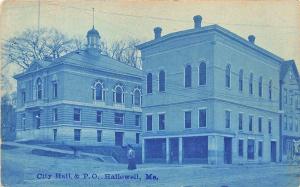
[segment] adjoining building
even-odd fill
[[[280,96],[281,94],[280,102],[281,116],[280,114],[281,120],[281,143],[282,161],[290,161],[294,159],[294,141],[300,141],[300,85],[299,74],[295,62],[292,60],[288,61],[284,61],[281,66],[280,81]]]
[[[202,16],[194,16],[194,28],[172,33],[162,36],[160,26],[154,29],[154,39],[137,46],[141,51],[143,63],[143,68],[146,78],[144,86],[143,111],[142,157],[144,162],[191,163],[221,164],[226,163],[246,163],[275,162],[279,161],[279,91],[280,69],[283,59],[256,45],[254,36],[250,35],[247,40],[217,25],[201,26]]]
[[[17,102],[17,139],[28,140],[32,139],[57,142],[69,144],[88,145],[123,145],[128,144],[139,145],[139,136],[141,132],[141,106],[142,92],[141,85],[143,77],[142,71],[138,69],[117,61],[107,56],[101,54],[100,43],[100,36],[97,30],[93,27],[87,34],[87,48],[84,50],[79,50],[72,52],[54,60],[38,60],[32,63],[26,72],[16,75],[18,99]]]

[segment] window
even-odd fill
[[[253,116],[249,116],[249,131],[253,131]]]
[[[292,131],[293,129],[293,118],[291,117],[289,117],[289,130]]]
[[[81,129],[74,129],[74,141],[80,141],[81,131]]]
[[[57,81],[53,81],[52,83],[53,91],[52,89],[53,94],[52,92],[53,98],[57,98],[58,97],[58,93],[57,90],[58,92],[57,87]]]
[[[74,108],[74,113],[73,117],[74,121],[81,121],[81,109],[77,108]]]
[[[242,130],[243,128],[243,114],[241,113],[239,113],[239,118],[238,116],[239,124],[239,130]]]
[[[26,101],[26,92],[24,91],[21,92],[22,98],[21,96],[22,100],[22,105],[24,105]]]
[[[159,114],[159,130],[164,130],[165,128],[165,114]]]
[[[184,113],[185,117],[184,120],[185,118],[185,128],[191,128],[191,111],[187,111]]]
[[[243,140],[239,140],[238,153],[240,157],[243,157]]]
[[[147,115],[146,119],[147,117],[147,131],[152,131],[152,115]]]
[[[96,122],[98,123],[102,123],[102,111],[96,111]]]
[[[254,158],[254,152],[255,148],[254,150],[255,141],[251,139],[248,139],[247,154],[247,159],[249,160],[253,160]]]
[[[295,131],[298,132],[298,128],[299,122],[297,119],[295,122]]]
[[[271,134],[272,132],[272,121],[270,120],[268,120],[268,133]]]
[[[42,82],[41,78],[38,78],[36,83],[37,85],[36,84],[37,88],[37,98],[38,100],[42,99]]]
[[[206,121],[206,109],[200,109],[199,112],[199,127],[206,127],[207,123],[206,125],[207,122]]]
[[[191,65],[187,65],[185,68],[185,85],[186,89],[187,87],[191,87],[192,85],[192,70]]]
[[[253,73],[250,73],[249,82],[249,94],[252,95],[253,95]]]
[[[225,111],[225,128],[230,128],[230,111]]]
[[[165,73],[162,69],[159,73],[159,92],[164,92],[165,90]]]
[[[262,132],[262,118],[260,116],[258,119],[258,131],[261,132]]]
[[[263,153],[263,142],[259,141],[258,144],[258,157],[262,157]]]
[[[136,144],[139,144],[140,133],[136,133]]]
[[[241,91],[242,93],[243,89],[243,71],[242,68],[239,72],[239,91]]]
[[[152,75],[153,74],[149,73],[147,75],[147,93],[152,93]]]
[[[206,85],[206,63],[204,62],[202,62],[199,67],[199,85]]]
[[[122,87],[118,85],[117,87],[116,85],[115,92],[115,102],[119,104],[120,104],[124,103],[124,99],[123,88]]]
[[[288,116],[284,115],[284,123],[283,121],[284,125],[284,130],[287,130],[287,117]]]
[[[21,128],[25,130],[26,128],[26,114],[22,114],[21,117],[21,121],[22,119],[21,123],[22,127]]]
[[[140,126],[141,119],[141,115],[135,115],[135,124],[136,126]]]
[[[55,123],[58,119],[58,112],[57,108],[54,108],[52,112],[53,112],[53,120]]]
[[[57,129],[53,129],[53,140],[56,141],[57,139]]]
[[[122,113],[115,113],[115,119],[114,120],[115,124],[120,125],[124,125],[124,114]]]
[[[263,82],[262,77],[259,78],[258,92],[259,97],[262,97],[263,84],[262,80]]]
[[[102,83],[98,82],[95,84],[95,100],[98,101],[102,101],[103,99],[103,87]]]
[[[135,89],[134,92],[134,102],[133,100],[134,106],[136,106],[140,107],[141,105],[141,93],[140,89]]]
[[[287,96],[288,98],[287,93],[287,89],[284,89],[283,94],[284,104],[287,104]]]
[[[231,77],[231,66],[229,64],[226,66],[225,79],[225,86],[228,88],[230,88],[231,84],[230,86],[231,80],[230,81]]]
[[[269,94],[268,95],[269,100],[272,100],[272,80],[269,81],[268,90]]]
[[[102,130],[97,130],[97,142],[101,142],[102,140]]]
[[[289,104],[292,105],[293,103],[293,93],[294,92],[290,91],[289,96]]]

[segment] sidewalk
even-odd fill
[[[39,149],[41,150],[55,152],[60,153],[73,155],[75,153],[72,151],[67,150],[52,148],[46,147],[38,145],[31,145],[19,143],[13,142],[2,142],[3,145],[13,146],[26,148],[33,149]],[[113,157],[109,156],[102,155],[98,154],[88,153],[83,152],[79,152],[79,155],[95,158],[99,158],[100,159],[104,161],[102,162],[113,163],[117,163],[117,162]]]

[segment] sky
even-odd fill
[[[193,15],[201,15],[203,19],[202,26],[217,24],[246,39],[251,34],[256,36],[255,44],[287,60],[294,59],[299,69],[300,67],[300,0],[267,0],[263,1],[255,0],[245,0],[243,1],[233,0],[222,1],[218,0],[203,1],[188,0],[122,0],[40,0],[40,27],[53,27],[71,36],[85,37],[88,30],[92,27],[93,21],[93,14],[92,9],[95,8],[95,28],[100,32],[101,38],[109,42],[122,39],[133,38],[137,38],[144,42],[153,39],[153,28],[157,26],[162,27],[162,35],[172,32],[193,28]],[[1,4],[0,11],[0,46],[6,40],[20,33],[28,28],[38,28],[38,0],[0,0]],[[5,70],[10,76],[19,71],[13,66],[8,66]],[[12,89],[15,89],[15,81],[11,79],[13,85]]]

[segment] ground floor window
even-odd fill
[[[80,141],[81,135],[81,129],[74,129],[74,141]]]
[[[140,139],[139,141],[140,137],[140,133],[136,133],[136,144],[139,144]]]
[[[196,162],[207,163],[208,159],[208,137],[206,136],[202,136],[204,137],[189,137],[183,138],[183,157],[185,161],[189,162],[189,161],[193,162],[194,161]]]
[[[102,140],[102,130],[97,130],[97,142],[101,142]]]
[[[238,151],[239,156],[242,157],[243,157],[243,140],[239,140]]]
[[[124,113],[115,113],[115,119],[114,120],[115,124],[119,125],[123,125],[124,123]]]
[[[258,156],[261,157],[262,157],[263,153],[263,142],[259,141],[258,144]]]
[[[57,139],[57,129],[53,129],[53,140],[56,141]]]
[[[166,139],[160,138],[156,139],[146,139],[145,142],[145,153],[146,159],[152,160],[159,159],[165,159],[166,157]]]
[[[254,152],[255,148],[254,150],[255,141],[250,139],[248,140],[247,153],[247,159],[250,160],[254,160]]]
[[[115,145],[118,146],[123,146],[123,141],[124,133],[122,132],[115,132]]]

